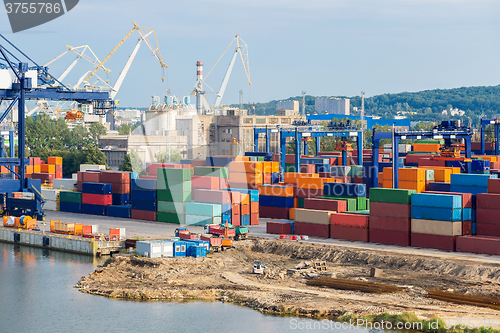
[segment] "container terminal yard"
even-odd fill
[[[0,137],[1,158],[0,199],[3,218],[0,241],[96,256],[111,255],[104,265],[78,282],[77,288],[86,293],[126,299],[217,300],[245,305],[266,313],[337,319],[342,316],[410,312],[423,319],[469,317],[478,324],[483,317],[499,320],[500,234],[500,181],[499,124],[497,120],[483,119],[480,125],[494,124],[497,144],[492,155],[485,154],[485,136],[481,134],[481,142],[472,142],[473,130],[457,121],[443,121],[431,129],[418,131],[393,127],[391,132],[371,131],[369,139],[373,148],[363,150],[363,124],[335,121],[315,123],[313,117],[297,116],[297,120],[285,125],[253,126],[253,150],[232,138],[224,154],[196,153],[198,158],[184,158],[179,162],[148,162],[142,173],[110,170],[104,165],[82,164],[72,178],[63,178],[62,172],[65,161],[61,156],[27,157],[23,148],[16,158],[12,130],[8,148]],[[1,46],[0,51],[13,78],[11,83],[0,89],[0,97],[12,103],[0,118],[0,123],[16,103],[18,110],[17,134],[19,147],[25,147],[25,101],[31,99],[74,100],[92,104],[96,112],[106,114],[114,104],[108,92],[101,91],[42,88],[36,82],[48,77],[43,68],[32,69],[25,63],[14,64]],[[334,150],[321,151],[321,142],[337,139]],[[202,102],[198,101],[198,112],[203,113]],[[391,144],[380,144],[380,140],[391,140]],[[199,90],[202,83],[199,69]]]

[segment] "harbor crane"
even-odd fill
[[[248,45],[237,35],[236,35],[208,73],[204,79],[200,72],[200,63],[199,61],[198,79],[195,85],[193,92],[198,98],[202,100],[203,107],[205,111],[209,111],[212,113],[220,107],[223,96],[237,57],[239,55],[242,61],[245,73],[247,77],[249,86],[251,85],[248,55]],[[208,86],[205,81],[236,40],[236,47],[218,92]],[[211,108],[205,98],[205,93],[202,88],[204,83],[216,96],[216,99],[214,104]],[[201,104],[198,104],[198,108],[200,108]]]

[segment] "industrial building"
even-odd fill
[[[318,114],[331,114],[350,115],[350,99],[343,98],[325,97],[320,98],[315,98],[315,112]]]

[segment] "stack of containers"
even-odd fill
[[[130,194],[130,180],[131,176],[135,178],[137,174],[125,172],[105,171],[100,171],[100,182],[111,184],[112,188],[112,206],[109,206],[107,210],[107,215],[115,217],[129,218],[131,217]],[[135,177],[131,175],[134,174]]]
[[[348,183],[324,183],[324,197],[320,197],[322,198],[338,200],[346,200],[347,204],[347,211],[367,210],[366,185],[362,184]]]
[[[341,239],[354,241],[358,241],[369,242],[369,216],[365,215],[342,213],[337,213],[335,214],[331,214],[330,238]]]
[[[312,198],[324,195],[324,184],[328,182],[329,183],[333,183],[340,182],[335,179],[331,178],[324,178],[308,177],[303,178],[297,178],[297,197],[302,198]]]
[[[152,221],[157,221],[157,179],[131,179],[131,218],[136,219]]]
[[[60,207],[60,190],[48,189],[42,188],[41,193],[43,197],[44,197],[46,201],[43,206],[43,209],[46,210],[54,211],[58,211]]]
[[[306,209],[296,209],[295,212],[294,226],[294,230],[295,234],[322,237],[326,238],[330,237],[330,227],[332,219],[331,215],[337,213],[329,211],[322,211]]]
[[[411,230],[411,196],[417,191],[402,189],[376,188],[370,188],[370,211],[369,234],[369,241],[375,243],[405,246],[410,246],[411,242],[410,236]]]
[[[214,207],[218,205],[219,209],[215,208],[210,208],[208,204],[207,206],[199,205],[205,207],[202,209],[211,209],[211,214],[217,213],[220,219],[215,219],[222,222],[222,216],[221,218],[223,207],[231,207],[232,199],[231,192],[223,190],[216,190],[198,189],[193,190],[193,200],[197,203],[201,203],[214,204],[216,205],[210,205]],[[192,209],[197,207],[197,205],[191,205],[190,208],[191,215],[195,215],[195,211]],[[237,217],[234,217],[235,221],[236,222]],[[237,222],[232,224],[238,225]],[[235,195],[236,202],[237,200]],[[217,215],[213,215],[213,217]]]
[[[425,191],[426,187],[426,169],[417,168],[399,168],[399,188],[402,189],[414,190],[418,193]],[[392,168],[383,168],[383,188],[392,188]],[[428,169],[428,178],[431,179],[430,174],[430,169]],[[432,178],[433,180],[433,173]]]
[[[82,192],[82,184],[85,182],[95,183],[99,183],[100,181],[100,172],[98,171],[81,171],[77,173],[77,190],[81,192]]]
[[[470,235],[475,234],[475,222],[473,222],[473,212],[476,212],[472,208],[472,194],[468,193],[449,192],[439,191],[426,191],[422,193],[453,195],[457,195],[461,196],[462,200],[462,207],[463,211],[462,222],[462,235]]]
[[[482,193],[477,195],[476,225],[477,235],[500,237],[500,179],[488,179],[487,185],[488,193]]]
[[[222,224],[222,210],[220,204],[207,203],[193,202],[188,202],[185,204],[186,224],[191,225],[199,225],[203,226],[207,224]],[[230,223],[230,221],[227,222]]]
[[[273,218],[288,219],[293,219],[295,206],[294,197],[294,187],[290,186],[274,185],[264,185],[259,187],[259,213],[261,217]],[[268,197],[272,197],[291,198],[292,202],[292,207],[288,208],[288,212],[284,209],[276,209],[273,207],[264,206],[263,203],[265,201],[269,201]],[[285,202],[291,199],[280,199]]]
[[[229,163],[229,183],[230,187],[239,188],[250,188],[254,189],[263,184],[264,162],[242,161],[244,162],[233,162]]]
[[[455,251],[456,236],[462,236],[462,218],[466,210],[470,216],[470,209],[462,209],[462,195],[450,195],[421,193],[419,194],[413,194],[411,200],[411,214],[412,218],[411,223],[411,245],[416,247],[433,248],[452,251]]]
[[[260,198],[258,190],[246,189],[231,188],[228,190],[232,193],[236,192],[240,193],[240,221],[241,225],[245,226],[250,225],[259,225],[259,218]]]
[[[227,189],[229,185],[228,184],[228,177],[229,175],[228,168],[224,167],[199,166],[194,166],[196,167],[193,167],[193,176],[198,176],[215,177],[219,179],[219,189]]]
[[[157,194],[158,206],[157,221],[162,222],[182,224],[186,224],[185,213],[185,203],[191,201],[191,169],[186,169],[159,168],[157,171]]]
[[[99,215],[106,216],[106,207],[112,204],[112,188],[111,184],[103,183],[82,183],[82,213],[86,214]]]
[[[59,195],[60,197],[60,211],[75,213],[81,213],[82,211],[82,194],[81,192],[71,191],[61,191]]]
[[[62,157],[58,157],[50,156],[52,157],[48,157],[47,164],[50,165],[54,165],[54,177],[55,179],[59,179],[63,178],[63,161]]]

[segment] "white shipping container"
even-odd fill
[[[120,236],[120,238],[126,238],[126,229],[124,228],[119,228]]]
[[[45,210],[52,211],[56,211],[60,210],[58,208],[57,201],[53,200],[48,200],[44,203],[43,208]]]
[[[78,179],[78,174],[77,173],[73,173],[72,175],[72,179],[75,181],[79,180]]]
[[[80,167],[80,172],[82,172],[92,170],[106,170],[106,166],[104,165],[99,165],[85,164],[81,164]]]
[[[92,227],[92,234],[98,234],[99,232],[99,226],[97,225],[91,225]]]
[[[57,189],[62,190],[60,189],[67,190],[72,190],[76,189],[76,184],[77,180],[71,179],[54,179],[53,182],[53,189]]]
[[[42,188],[41,191],[42,196],[45,197],[46,200],[56,201],[59,197],[60,193],[60,190],[48,189]]]

